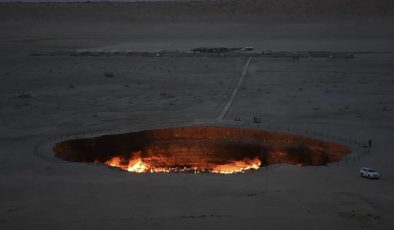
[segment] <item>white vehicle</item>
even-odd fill
[[[379,174],[376,170],[370,168],[364,167],[362,169],[361,167],[360,174],[361,176],[366,178],[373,179],[379,179],[380,175]]]

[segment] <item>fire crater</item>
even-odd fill
[[[286,163],[300,166],[323,165],[332,162],[338,161],[344,156],[351,153],[349,148],[341,144],[324,141],[286,133],[271,132],[254,129],[207,126],[194,126],[190,127],[184,127],[142,131],[138,132],[102,136],[91,138],[67,140],[54,145],[53,150],[56,156],[66,161],[99,163],[137,173],[159,173],[180,172],[201,173],[205,172],[227,174],[244,172],[258,169],[263,166],[281,163]]]

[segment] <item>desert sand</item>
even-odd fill
[[[135,3],[0,3],[0,229],[277,229],[294,228],[319,229],[394,229],[394,223],[394,15],[394,2],[388,0],[366,1],[361,0],[305,1],[234,1]],[[204,174],[134,174],[97,164],[65,162],[54,157],[51,147],[59,140],[132,131],[198,124],[209,124],[287,132],[345,144],[352,149],[352,154],[341,161],[324,166],[299,167],[285,164],[266,166],[254,172],[228,175]],[[216,119],[228,102],[243,72],[248,55],[229,57],[202,56],[70,55],[66,52],[102,52],[106,53],[168,50],[185,52],[193,48],[215,46],[235,47],[254,46],[256,52],[267,50],[296,52],[322,51],[351,53],[353,58],[266,56],[253,57],[228,111],[222,120]],[[364,166],[373,167],[381,173],[381,180],[367,180],[359,176],[359,169]],[[373,145],[368,153],[364,147],[370,138]],[[262,123],[253,124],[253,116],[261,117]]]

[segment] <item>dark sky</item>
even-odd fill
[[[0,0],[0,2],[76,2],[95,1],[104,1],[109,2],[107,1],[122,2],[137,2],[148,1],[152,2],[157,1],[207,1],[205,0]],[[213,1],[215,0],[211,0]]]

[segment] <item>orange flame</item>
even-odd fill
[[[124,170],[130,171],[131,172],[135,172],[139,173],[146,172],[148,168],[148,165],[141,160],[141,158],[134,159],[129,161],[125,163],[123,159],[117,156],[118,157],[114,157],[110,160],[104,163],[106,164],[113,167],[118,167]]]
[[[251,160],[247,159],[245,159],[241,161],[235,161],[231,163],[227,164],[219,165],[215,166],[212,171],[214,173],[229,174],[243,172],[250,170],[255,169],[255,170],[259,168],[261,164],[261,161],[258,159]]]
[[[240,173],[245,172],[249,170],[255,170],[259,168],[262,162],[258,159],[245,159],[238,161],[233,161],[229,163],[225,164],[211,165],[202,165],[202,167],[195,166],[191,167],[162,167],[147,163],[140,155],[141,154],[136,154],[135,158],[128,160],[124,159],[118,156],[116,156],[105,162],[105,164],[113,167],[117,167],[130,172],[141,173],[148,173],[146,172],[155,173],[182,172],[192,172],[196,173],[205,172],[209,172],[221,174],[225,174]]]

